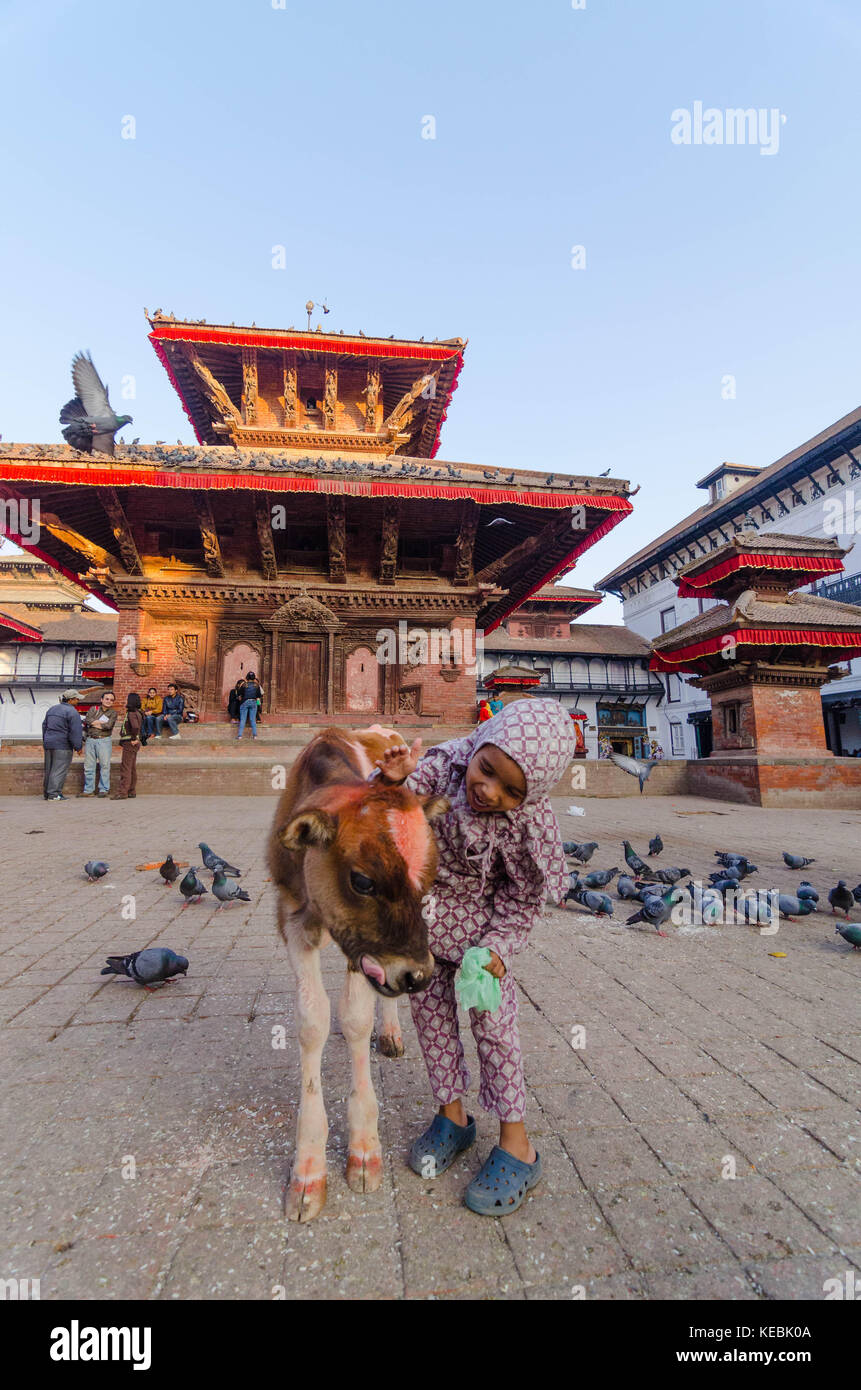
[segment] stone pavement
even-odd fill
[[[407,1169],[404,1154],[433,1111],[407,1004],[400,1006],[408,1056],[397,1062],[372,1054],[387,1172],[381,1192],[357,1197],[343,1181],[348,1056],[334,1016],[322,1074],[330,1122],[330,1194],[323,1216],[304,1228],[284,1221],[280,1201],[293,1150],[298,1068],[291,972],[274,926],[274,898],[263,860],[272,799],[151,796],[129,804],[12,798],[0,800],[0,1055],[1,1059],[0,1278],[41,1279],[41,1299],[309,1298],[566,1299],[577,1294],[600,1299],[823,1299],[823,1282],[861,1268],[859,953],[852,954],[825,913],[782,926],[771,938],[750,927],[669,928],[670,938],[606,922],[567,908],[548,911],[516,965],[529,1093],[529,1126],[547,1176],[518,1212],[503,1221],[474,1216],[460,1204],[463,1190],[497,1138],[491,1118],[478,1111],[479,1144],[434,1184]],[[679,797],[633,798],[584,800],[584,819],[563,814],[571,798],[557,802],[565,837],[602,841],[590,868],[619,864],[623,835],[641,850],[658,827],[667,845],[661,861],[708,873],[714,847],[746,850],[761,867],[756,885],[791,890],[802,876],[784,870],[780,849],[802,849],[817,858],[807,875],[821,891],[842,875],[859,881],[861,813],[760,810]],[[240,864],[253,902],[216,911],[212,899],[184,909],[178,891],[134,867],[170,852],[194,863],[200,837]],[[152,994],[98,973],[106,955],[159,943],[190,957],[190,975]],[[343,973],[336,947],[323,953],[326,984],[336,995]],[[107,878],[90,886],[80,867],[91,856],[111,863]],[[272,1028],[286,1025],[287,1049],[272,1048]],[[585,1046],[570,1046],[577,1026],[585,1028]]]

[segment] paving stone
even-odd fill
[[[718,1178],[709,1181],[684,1180],[684,1190],[706,1216],[736,1256],[743,1261],[760,1258],[781,1258],[795,1254],[823,1254],[834,1248],[834,1242],[822,1233],[799,1209],[783,1189],[793,1180],[783,1175],[775,1182],[761,1175],[741,1173],[735,1180]]]
[[[462,1193],[497,1139],[497,1121],[477,1106],[478,1066],[471,1032],[463,1039],[473,1079],[467,1103],[478,1124],[478,1143],[433,1184],[408,1171],[406,1154],[435,1111],[408,1004],[399,1007],[407,1056],[398,1061],[371,1053],[384,1157],[384,1183],[376,1194],[354,1195],[344,1182],[350,1059],[336,1016],[345,969],[334,947],[324,954],[324,983],[332,1004],[332,1032],[322,1061],[329,1125],[329,1198],[321,1217],[306,1227],[285,1222],[280,1208],[295,1146],[299,1075],[295,981],[275,924],[274,899],[261,853],[273,805],[269,798],[195,800],[216,843],[232,846],[254,899],[248,910],[191,908],[133,865],[160,852],[151,844],[153,822],[188,858],[185,799],[147,796],[99,830],[116,885],[137,898],[134,941],[111,899],[81,879],[95,808],[72,802],[51,854],[64,891],[36,890],[10,858],[0,864],[0,899],[9,909],[0,925],[0,1264],[9,1277],[43,1277],[42,1298],[264,1298],[560,1301],[581,1284],[587,1299],[823,1298],[822,1280],[857,1265],[859,1148],[857,990],[843,951],[826,950],[807,924],[781,925],[790,971],[747,926],[660,939],[559,909],[546,912],[516,963],[527,1081],[527,1126],[545,1162],[545,1177],[518,1212],[496,1221],[466,1211]],[[155,942],[189,954],[190,975],[152,994],[98,975],[107,953]],[[616,846],[622,834],[641,847],[653,830],[654,804],[625,798],[588,801],[590,836]],[[675,817],[674,810],[711,804],[677,796],[661,806],[674,859],[704,873],[713,863],[714,820]],[[780,849],[800,813],[733,807],[731,823],[741,842],[756,842],[763,874],[781,874]],[[825,880],[855,847],[855,829],[825,811],[810,830],[816,869]],[[123,1181],[118,1164],[134,1154],[139,1176]],[[570,1048],[573,1024],[586,1027],[586,1047]],[[719,1177],[728,1155],[736,1158],[737,1179]],[[48,827],[48,811],[39,800],[27,812]],[[273,1028],[283,1029],[284,1047],[273,1047]]]

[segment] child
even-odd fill
[[[524,1127],[525,1093],[517,1019],[517,991],[510,973],[511,957],[522,949],[547,897],[561,901],[570,883],[559,828],[548,796],[574,756],[575,738],[567,710],[551,699],[524,699],[511,702],[469,736],[431,748],[418,762],[420,739],[409,749],[390,749],[378,763],[383,780],[406,783],[417,794],[446,794],[452,809],[432,822],[439,852],[439,867],[429,914],[429,944],[438,964],[428,988],[409,1001],[439,1112],[410,1153],[410,1166],[424,1178],[439,1176],[475,1140],[476,1126],[462,1104],[470,1083],[459,1034],[454,976],[465,951],[473,945],[491,949],[491,961],[484,967],[501,981],[501,1007],[494,1013],[470,1010],[470,1022],[479,1053],[481,1076],[479,1102],[500,1119],[499,1143],[466,1191],[465,1204],[477,1213],[500,1216],[515,1211],[541,1176],[541,1162]]]

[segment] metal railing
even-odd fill
[[[853,604],[861,603],[861,572],[859,574],[838,579],[830,583],[820,582],[811,587],[810,592],[818,596],[842,602]]]

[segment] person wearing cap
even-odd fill
[[[45,800],[65,800],[63,788],[71,763],[74,751],[80,753],[83,747],[83,723],[74,703],[82,698],[78,689],[68,689],[63,692],[59,703],[50,707],[46,713],[42,726],[42,738],[44,754],[43,796]]]

